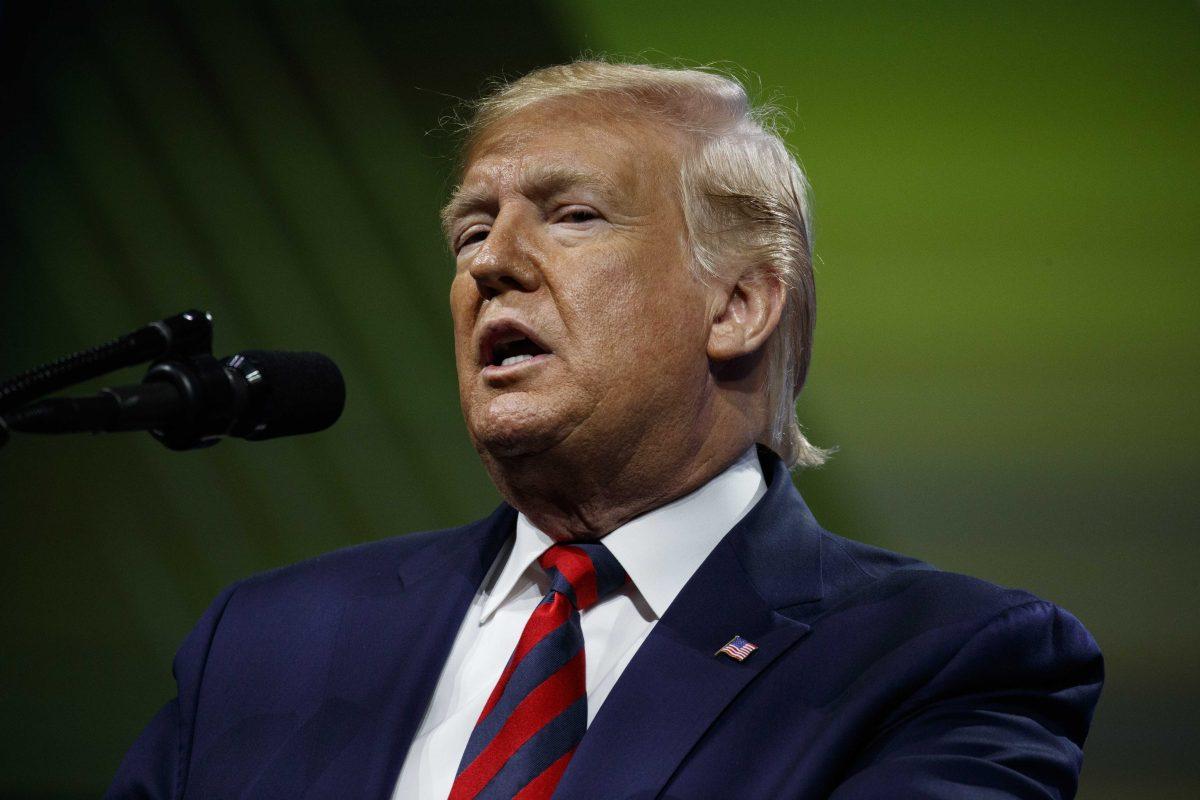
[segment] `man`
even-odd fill
[[[244,581],[224,591],[182,647],[174,664],[180,691],[133,746],[109,794],[114,797],[624,798],[629,797],[879,798],[1070,797],[1075,791],[1083,743],[1102,680],[1100,652],[1077,620],[1049,603],[834,536],[819,527],[792,486],[788,466],[819,464],[825,454],[803,438],[793,416],[811,350],[814,296],[804,177],[778,137],[757,122],[738,83],[704,72],[584,62],[533,72],[481,101],[469,127],[460,184],[443,217],[458,268],[451,289],[461,401],[470,436],[506,502],[489,518],[465,527],[372,543]]]

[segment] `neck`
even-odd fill
[[[641,440],[625,448],[609,446],[599,449],[566,442],[543,453],[501,459],[484,453],[484,462],[501,493],[539,529],[560,540],[597,540],[630,520],[692,492],[722,472],[754,443],[753,433],[738,426],[723,427],[694,426],[709,433],[702,441],[683,441],[664,446]]]

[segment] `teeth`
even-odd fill
[[[528,354],[519,354],[521,355],[516,355],[505,358],[501,361],[501,366],[506,366],[515,364],[530,360],[534,357]]]

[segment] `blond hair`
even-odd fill
[[[743,84],[731,77],[711,71],[589,60],[542,68],[495,87],[470,106],[471,115],[463,124],[466,136],[462,152],[467,155],[488,129],[531,105],[549,100],[595,95],[630,105],[691,135],[696,146],[681,160],[680,181],[687,237],[691,245],[694,268],[701,279],[733,280],[749,269],[759,269],[785,286],[785,303],[779,324],[764,346],[768,371],[766,391],[770,422],[759,438],[791,467],[819,467],[830,453],[808,442],[796,420],[795,401],[805,380],[811,358],[815,305],[809,187],[803,171],[776,129],[777,110],[770,105],[754,108]]]

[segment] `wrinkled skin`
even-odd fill
[[[457,263],[451,293],[461,404],[470,435],[498,489],[539,527],[557,538],[596,539],[633,517],[694,490],[723,469],[757,438],[766,419],[760,398],[761,368],[754,356],[777,322],[783,293],[773,282],[750,279],[709,286],[692,276],[679,196],[677,159],[687,144],[682,134],[659,122],[605,111],[577,100],[537,104],[494,126],[469,153],[461,185],[447,212],[449,238]],[[491,340],[527,336],[544,351],[531,360],[505,367],[492,363]]]

